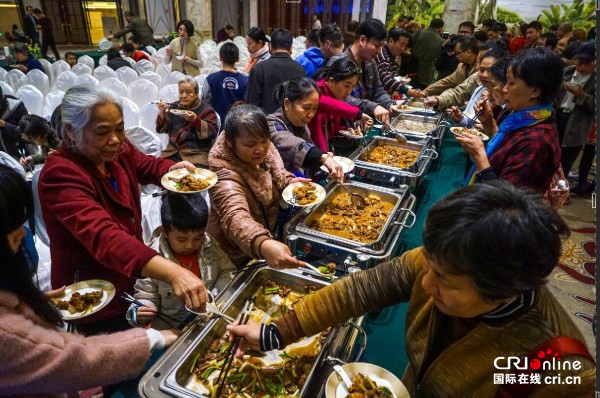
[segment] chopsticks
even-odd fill
[[[173,317],[163,313],[157,312],[157,317],[161,319],[168,324],[171,325],[171,321],[177,322],[177,328],[178,328],[184,323]],[[125,291],[121,297],[121,298],[126,301],[130,303],[132,303],[139,306],[147,306],[133,297],[133,296],[126,292]]]
[[[27,156],[25,150],[22,148],[18,148],[18,153],[24,158],[28,157]],[[25,163],[25,165],[29,170],[32,173],[34,173],[34,171],[31,166],[27,163]]]
[[[220,397],[220,395],[226,383],[227,378],[227,374],[229,371],[235,355],[241,341],[241,337],[236,336],[233,343],[229,348],[225,357],[222,370],[220,373],[216,383],[218,386],[217,391],[215,396],[216,398]],[[251,313],[254,307],[254,299],[249,299],[251,300],[247,300],[241,313],[240,321],[239,325],[244,325],[248,322]]]
[[[480,109],[473,117],[467,125],[466,128],[470,130],[478,119],[479,115],[483,112],[485,104],[487,104],[491,101],[488,99],[487,99]]]

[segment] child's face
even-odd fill
[[[186,255],[190,255],[195,252],[196,252],[201,248],[205,230],[185,232],[179,230],[175,228],[172,228],[165,232],[166,237],[171,250],[174,254]]]
[[[71,67],[75,65],[77,62],[76,56],[70,55],[66,58],[66,61]]]

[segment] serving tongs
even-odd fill
[[[382,122],[375,118],[374,120],[379,123],[383,125],[382,133],[394,136],[394,137],[398,143],[402,144],[406,144],[408,141],[406,137],[400,132],[391,126],[391,124],[386,124]]]
[[[207,301],[205,305],[206,311],[205,313],[195,311],[186,306],[185,307],[187,311],[196,315],[203,316],[210,314],[214,315],[221,318],[228,323],[231,324],[236,321],[235,319],[223,313],[215,303],[214,296],[209,291],[208,294],[209,301]]]

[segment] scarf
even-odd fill
[[[519,129],[536,124],[552,116],[553,108],[551,104],[539,104],[519,111],[514,111],[506,117],[499,127],[498,131],[489,142],[486,149],[486,154],[489,159],[494,152],[499,148],[506,137]],[[462,186],[473,185],[475,181],[475,173],[476,165],[473,164]]]
[[[251,53],[245,66],[244,71],[248,75],[254,66],[263,55],[269,51],[269,47],[267,43],[261,49],[253,53]]]

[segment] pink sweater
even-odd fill
[[[80,390],[101,385],[107,385],[136,376],[143,370],[146,361],[150,355],[149,341],[145,332],[140,328],[108,335],[85,337],[60,331],[37,316],[31,308],[11,292],[0,289],[0,396],[23,397],[63,397],[68,393],[75,393]]]

